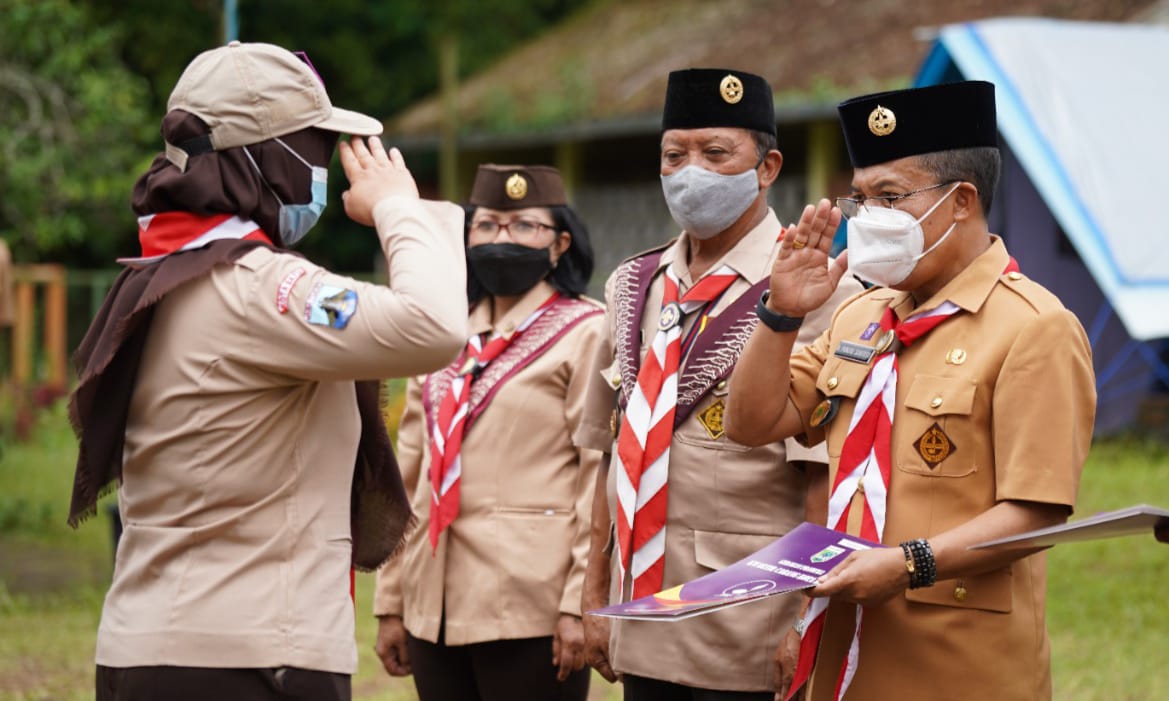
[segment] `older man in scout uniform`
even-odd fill
[[[782,245],[771,275],[769,300],[760,312],[772,322],[756,328],[737,368],[728,405],[728,434],[749,445],[797,435],[809,443],[827,438],[830,467],[829,526],[892,546],[851,554],[815,587],[805,616],[791,697],[808,681],[810,699],[1044,699],[1052,695],[1045,620],[1045,558],[1043,554],[968,550],[976,542],[1065,521],[1071,512],[1092,432],[1095,398],[1090,348],[1078,320],[1054,297],[1019,271],[1000,239],[988,233],[986,217],[999,171],[993,85],[969,82],[857,97],[838,108],[854,169],[852,196],[809,207]],[[845,269],[878,285],[839,309],[825,335],[793,355],[799,319],[832,294]],[[848,218],[848,252],[833,262],[826,256],[841,213]]]
[[[757,320],[755,311],[783,230],[767,203],[767,192],[781,169],[770,85],[758,76],[734,70],[694,69],[670,73],[662,125],[661,176],[668,207],[685,232],[674,241],[624,262],[605,287],[609,319],[577,441],[610,454],[598,479],[589,563],[583,599],[585,611],[675,586],[741,559],[804,520],[805,481],[788,461],[827,461],[823,452],[780,441],[752,449],[730,440],[722,430],[727,378]],[[662,628],[658,623],[614,621],[610,637],[606,620],[586,616],[586,658],[610,680],[623,675],[626,699],[773,698],[772,649],[793,622],[799,599],[778,597],[752,607],[729,610]],[[849,293],[843,287],[804,328],[806,343],[826,325],[832,308]]]

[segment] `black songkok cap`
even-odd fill
[[[969,81],[872,94],[850,99],[837,106],[850,158],[854,167],[861,168],[910,156],[956,149],[998,146],[994,91],[994,84],[984,81]]]
[[[714,127],[734,127],[750,129],[776,135],[776,126],[772,90],[767,81],[758,75],[729,69],[686,69],[669,73],[661,131],[673,129],[692,129]]]
[[[555,167],[536,165],[506,165],[484,164],[479,166],[468,204],[499,210],[521,209],[529,207],[550,207],[568,205],[560,172]]]

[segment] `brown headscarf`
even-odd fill
[[[68,523],[75,526],[95,512],[98,498],[121,481],[125,427],[141,356],[155,305],[169,292],[208,273],[217,265],[230,263],[254,247],[267,244],[255,241],[221,240],[196,250],[171,254],[156,264],[126,268],[117,278],[75,355],[80,381],[70,400],[70,418],[80,443]],[[311,201],[311,170],[274,140],[253,145],[191,156],[186,170],[179,170],[160,153],[134,187],[132,206],[137,215],[175,211],[205,215],[231,213],[256,222],[278,247],[282,246],[278,236],[279,203],[272,191],[286,204]],[[389,558],[414,520],[379,408],[379,382],[355,382],[357,401],[362,423],[351,496],[351,525],[354,567],[371,571]],[[310,128],[280,138],[312,165],[327,167],[336,144],[336,133]],[[165,116],[161,132],[166,143],[181,144],[209,132],[201,118],[176,109]],[[247,148],[263,174],[263,181],[242,149]]]

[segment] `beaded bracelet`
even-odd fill
[[[909,589],[915,589],[932,586],[936,580],[936,565],[932,549],[926,539],[916,539],[916,540],[901,542],[901,547],[906,557],[906,568],[909,573]]]

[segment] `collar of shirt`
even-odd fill
[[[734,247],[725,254],[723,258],[708,269],[708,273],[717,269],[723,265],[729,266],[751,285],[757,282],[770,274],[771,263],[782,228],[773,210],[769,208],[766,215],[761,222],[736,243]],[[694,282],[691,278],[687,263],[689,255],[689,238],[683,233],[664,251],[658,263],[657,272],[672,264],[675,272],[678,276],[683,291],[690,288]]]
[[[907,292],[893,292],[891,305],[899,318],[903,319],[918,310],[926,310],[937,306],[947,300],[970,313],[977,313],[1001,277],[1009,261],[1009,255],[1000,237],[991,234],[992,244],[963,270],[928,300],[920,305],[914,306],[912,296]]]
[[[503,336],[509,336],[554,293],[555,289],[545,280],[538,283],[524,294],[516,304],[498,320],[493,320],[492,298],[487,296],[480,300],[470,312],[468,324],[470,334],[475,335],[491,332],[498,333]]]

